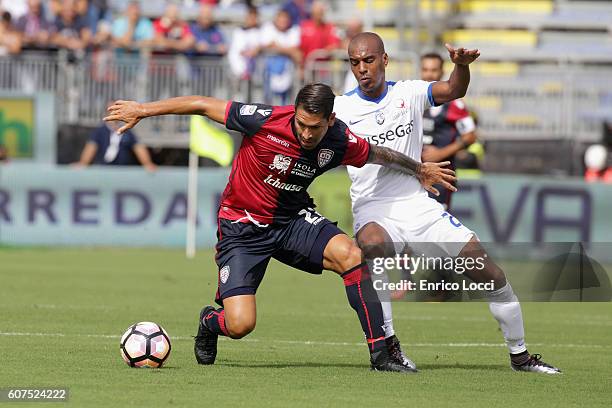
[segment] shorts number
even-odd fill
[[[320,214],[313,209],[311,208],[307,208],[309,209],[304,209],[300,210],[299,215],[304,215],[305,221],[313,225],[316,225],[326,218]]]
[[[442,218],[448,217],[450,223],[455,227],[461,227],[462,225],[457,219],[447,212],[445,212],[442,214]]]

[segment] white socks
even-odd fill
[[[518,300],[509,282],[504,287],[495,291],[487,292],[487,296],[489,303],[489,309],[499,324],[503,333],[505,341],[508,347],[510,354],[518,354],[527,350],[525,339],[524,328],[521,308]],[[384,323],[385,338],[389,338],[395,334],[392,318],[392,306],[390,301],[381,301]]]
[[[389,338],[395,334],[392,317],[392,307],[391,302],[387,301],[382,301],[381,304],[383,313],[384,325],[385,338]]]
[[[392,306],[390,299],[390,292],[389,290],[381,292],[377,292],[381,303],[383,315],[384,324],[383,328],[385,333],[385,338],[388,338],[394,335],[395,333],[393,325]],[[380,275],[377,275],[377,279],[381,279],[385,286],[389,283],[389,279],[386,272]]]
[[[525,338],[523,321],[521,308],[517,298],[508,282],[504,287],[495,291],[488,292],[487,297],[489,301],[489,309],[499,324],[503,333],[510,354],[516,354],[521,353],[527,350],[524,337]]]

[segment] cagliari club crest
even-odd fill
[[[227,265],[220,270],[219,275],[221,283],[225,284],[227,281],[229,277],[230,271],[230,267],[231,266]]]
[[[317,160],[318,162],[319,167],[321,168],[329,164],[332,159],[334,155],[333,151],[329,149],[321,149],[318,154]]]

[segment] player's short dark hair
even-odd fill
[[[308,113],[312,114],[323,115],[327,120],[333,111],[333,108],[335,97],[333,90],[327,85],[320,83],[312,83],[304,86],[299,92],[295,101],[295,108],[300,107]]]
[[[441,55],[435,52],[428,52],[430,53],[426,53],[421,56],[421,61],[425,60],[426,59],[435,59],[439,61],[440,62],[440,66],[442,66],[444,61]]]

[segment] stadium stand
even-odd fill
[[[612,119],[612,89],[608,83],[612,70],[612,3],[607,1],[553,0],[516,1],[506,0],[333,0],[328,2],[327,20],[338,28],[338,35],[342,37],[345,27],[361,19],[365,28],[380,33],[392,60],[388,72],[390,79],[413,78],[417,75],[419,53],[433,50],[444,53],[443,42],[482,50],[482,56],[472,70],[473,78],[466,101],[480,116],[480,136],[489,147],[501,142],[528,141],[534,146],[540,141],[558,140],[569,145],[570,154],[583,151],[585,144],[599,141],[602,121]],[[251,100],[262,100],[267,78],[263,62],[265,54],[254,48],[251,53],[258,56],[246,77],[234,78],[227,58],[221,55],[197,56],[193,51],[160,53],[145,40],[121,51],[112,47],[118,43],[96,36],[100,40],[89,43],[86,56],[52,42],[24,42],[24,49],[0,57],[0,89],[30,93],[49,90],[57,95],[60,126],[95,126],[108,101],[118,97],[145,100],[196,93],[228,98],[236,96],[234,83],[246,84],[248,90],[240,94]],[[303,70],[297,70],[294,82],[323,80],[333,85],[338,93],[343,91],[348,76],[345,50],[325,52],[316,51],[303,62]],[[189,123],[185,118],[165,117],[142,124],[141,140],[151,146],[182,148],[187,146]],[[213,15],[227,44],[246,18],[247,8],[243,0],[218,0]],[[98,26],[103,28],[125,14],[126,1],[107,0],[108,13],[99,15]],[[270,22],[286,0],[253,0],[258,7],[260,24]],[[163,16],[168,2],[164,0],[140,0],[142,15],[151,22]],[[178,4],[181,18],[192,25],[200,12],[200,0],[180,0],[172,3]],[[52,23],[51,13],[60,13],[63,2],[43,1],[47,19]],[[81,19],[90,16],[84,0],[73,2]],[[505,171],[521,171],[521,166],[506,166]],[[453,66],[447,63],[444,70],[449,73]],[[505,160],[490,160],[498,165]],[[533,166],[522,170],[533,172]]]

